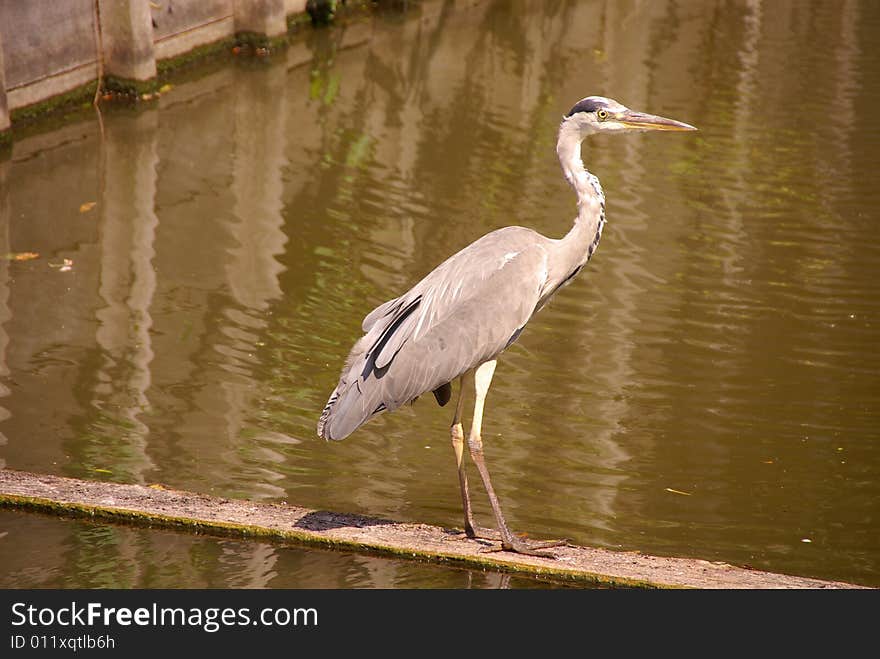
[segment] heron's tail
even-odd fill
[[[380,400],[380,392],[374,387],[364,387],[368,390],[364,393],[361,388],[361,384],[356,378],[352,383],[342,379],[329,398],[322,412],[317,425],[317,435],[325,439],[338,440],[344,439],[369,419],[385,410],[387,406]]]
[[[328,439],[342,440],[370,418],[387,410],[392,410],[420,394],[418,383],[406,375],[410,371],[404,370],[404,378],[396,378],[390,371],[393,362],[396,369],[403,357],[401,353],[410,335],[406,322],[411,323],[422,297],[417,295],[412,301],[400,299],[382,305],[368,315],[363,324],[364,334],[354,345],[347,359],[338,384],[324,408],[317,425],[318,436]]]

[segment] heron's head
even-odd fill
[[[593,133],[614,133],[653,130],[676,131],[684,131],[697,130],[692,125],[662,117],[634,111],[612,99],[599,96],[589,96],[577,102],[563,119],[563,125],[569,125],[577,128],[581,139]]]

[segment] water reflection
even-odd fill
[[[239,62],[194,75],[153,106],[109,111],[104,141],[87,121],[16,141],[11,160],[0,163],[0,236],[3,254],[39,253],[39,259],[0,259],[0,457],[10,467],[130,482],[159,482],[190,489],[449,525],[460,524],[457,486],[446,431],[450,413],[427,400],[371,423],[341,445],[314,439],[316,419],[366,311],[405,289],[451,253],[494,228],[517,223],[560,237],[574,216],[574,198],[561,177],[553,148],[559,116],[584,94],[598,93],[700,126],[692,140],[649,135],[591,141],[584,155],[608,193],[609,224],[593,263],[530,326],[500,363],[485,421],[488,460],[512,527],[579,542],[732,561],[783,571],[880,583],[877,531],[878,471],[877,314],[880,308],[874,214],[880,194],[869,178],[876,150],[877,65],[866,48],[880,19],[871,2],[527,2],[426,0],[413,10],[307,34],[267,62]],[[269,583],[291,565],[260,549],[235,584]],[[476,513],[488,523],[492,513],[480,496]],[[179,578],[205,583],[197,570]]]
[[[523,588],[559,588],[565,585],[531,578],[498,573],[448,568],[383,558],[317,550],[307,550],[263,543],[190,536],[159,531],[129,528],[0,511],[0,588],[249,588],[463,588],[486,589]]]
[[[0,263],[0,422],[7,420],[11,413],[3,404],[2,400],[8,396],[10,391],[6,383],[10,374],[7,352],[10,338],[5,329],[6,323],[10,320],[12,313],[8,304],[10,292],[10,259],[3,259]],[[10,210],[8,200],[8,181],[9,162],[0,160],[0,253],[11,254],[9,233],[10,219]],[[0,431],[0,446],[7,444],[8,440],[4,434]],[[6,465],[1,455],[0,456],[0,469]]]
[[[106,469],[109,464],[129,478],[143,483],[145,472],[154,466],[147,452],[149,428],[139,417],[150,408],[147,393],[151,384],[153,306],[157,280],[153,263],[156,230],[159,223],[154,207],[158,160],[155,139],[158,118],[155,112],[124,119],[109,123],[107,138],[102,145],[96,213],[99,229],[98,294],[103,304],[95,313],[97,328],[95,335],[100,363],[94,371],[93,396],[89,404],[100,413],[84,421],[86,432],[95,439],[84,447],[83,466]]]

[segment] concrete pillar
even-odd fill
[[[105,76],[113,78],[124,84],[133,83],[137,91],[141,91],[138,84],[154,80],[156,76],[156,66],[150,3],[146,0],[99,0]]]
[[[284,4],[285,6],[285,13],[289,16],[295,14],[302,14],[306,12],[306,8],[307,0],[285,0]]]
[[[236,33],[249,33],[263,35],[269,39],[277,38],[286,34],[287,30],[285,0],[234,0],[234,23]]]

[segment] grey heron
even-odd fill
[[[484,405],[499,355],[517,339],[527,323],[591,258],[600,239],[605,221],[605,197],[598,178],[586,170],[581,159],[581,143],[591,134],[652,130],[681,131],[697,130],[686,123],[634,111],[607,97],[591,96],[578,101],[560,122],[556,151],[565,177],[577,195],[577,213],[572,228],[561,239],[551,239],[525,227],[509,226],[488,233],[444,261],[407,292],[374,308],[362,321],[363,336],[353,346],[316,427],[319,437],[341,441],[373,416],[393,410],[430,391],[442,407],[451,400],[453,380],[459,380],[459,394],[451,426],[451,438],[457,465],[467,538],[501,538],[501,550],[552,557],[539,549],[561,543],[530,544],[511,533],[506,523],[485,462],[481,434]],[[498,527],[498,534],[475,526],[463,457],[464,437],[461,418],[466,390],[474,389],[474,410],[467,445],[488,496]]]

